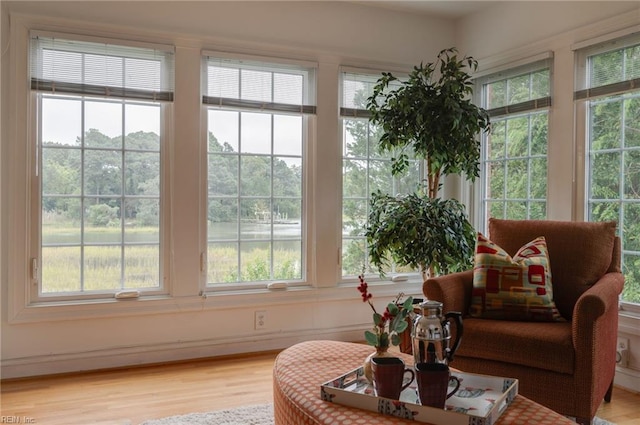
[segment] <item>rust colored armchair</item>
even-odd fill
[[[624,278],[620,270],[620,241],[615,235],[615,222],[598,223],[524,220],[520,221],[491,219],[489,223],[489,239],[513,256],[520,247],[539,236],[545,236],[548,250],[554,301],[564,321],[558,322],[509,321],[469,317],[473,287],[473,270],[428,279],[422,287],[427,298],[443,302],[444,312],[459,311],[464,312],[464,335],[451,365],[463,371],[517,378],[519,382],[519,393],[562,414],[576,418],[577,423],[590,424],[602,400],[610,401],[615,369],[616,343],[618,324],[618,298],[623,288]]]

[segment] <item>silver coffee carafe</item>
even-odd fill
[[[453,360],[454,354],[460,343],[463,331],[462,316],[461,312],[450,312],[444,315],[442,313],[443,303],[433,300],[427,300],[420,304],[421,314],[416,317],[414,321],[411,335],[412,339],[412,347],[415,364],[422,363],[442,363],[447,364]],[[453,320],[456,326],[456,337],[452,348],[450,346],[451,334],[449,321]]]

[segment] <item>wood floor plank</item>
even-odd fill
[[[2,417],[19,417],[23,423],[29,422],[24,418],[31,418],[36,425],[137,425],[145,420],[190,413],[211,411],[247,405],[268,403],[273,401],[272,371],[277,352],[268,352],[187,362],[55,376],[3,381],[1,387],[0,410]],[[640,425],[640,395],[615,387],[611,403],[603,403],[597,415],[619,425]]]

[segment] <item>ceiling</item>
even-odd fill
[[[496,1],[489,1],[477,0],[473,1],[451,0],[419,0],[405,1],[383,0],[358,0],[353,2],[363,4],[368,6],[400,11],[416,13],[432,16],[439,16],[451,19],[457,19],[485,8],[490,5],[498,2]]]

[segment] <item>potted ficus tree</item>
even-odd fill
[[[475,230],[469,222],[463,204],[453,199],[439,198],[443,175],[458,174],[473,182],[479,175],[480,144],[478,135],[489,129],[490,121],[486,111],[472,103],[473,82],[469,72],[477,70],[477,60],[467,56],[459,58],[455,47],[440,51],[435,62],[415,67],[406,80],[400,81],[390,73],[383,73],[367,102],[371,122],[380,127],[382,132],[378,147],[383,152],[392,152],[392,175],[400,175],[407,170],[410,156],[424,160],[427,178],[413,193],[392,197],[379,191],[371,197],[369,220],[365,233],[368,242],[371,261],[382,275],[392,259],[398,266],[410,266],[421,271],[424,279],[433,274],[447,273],[470,267],[475,239]],[[391,82],[400,86],[390,90]]]

